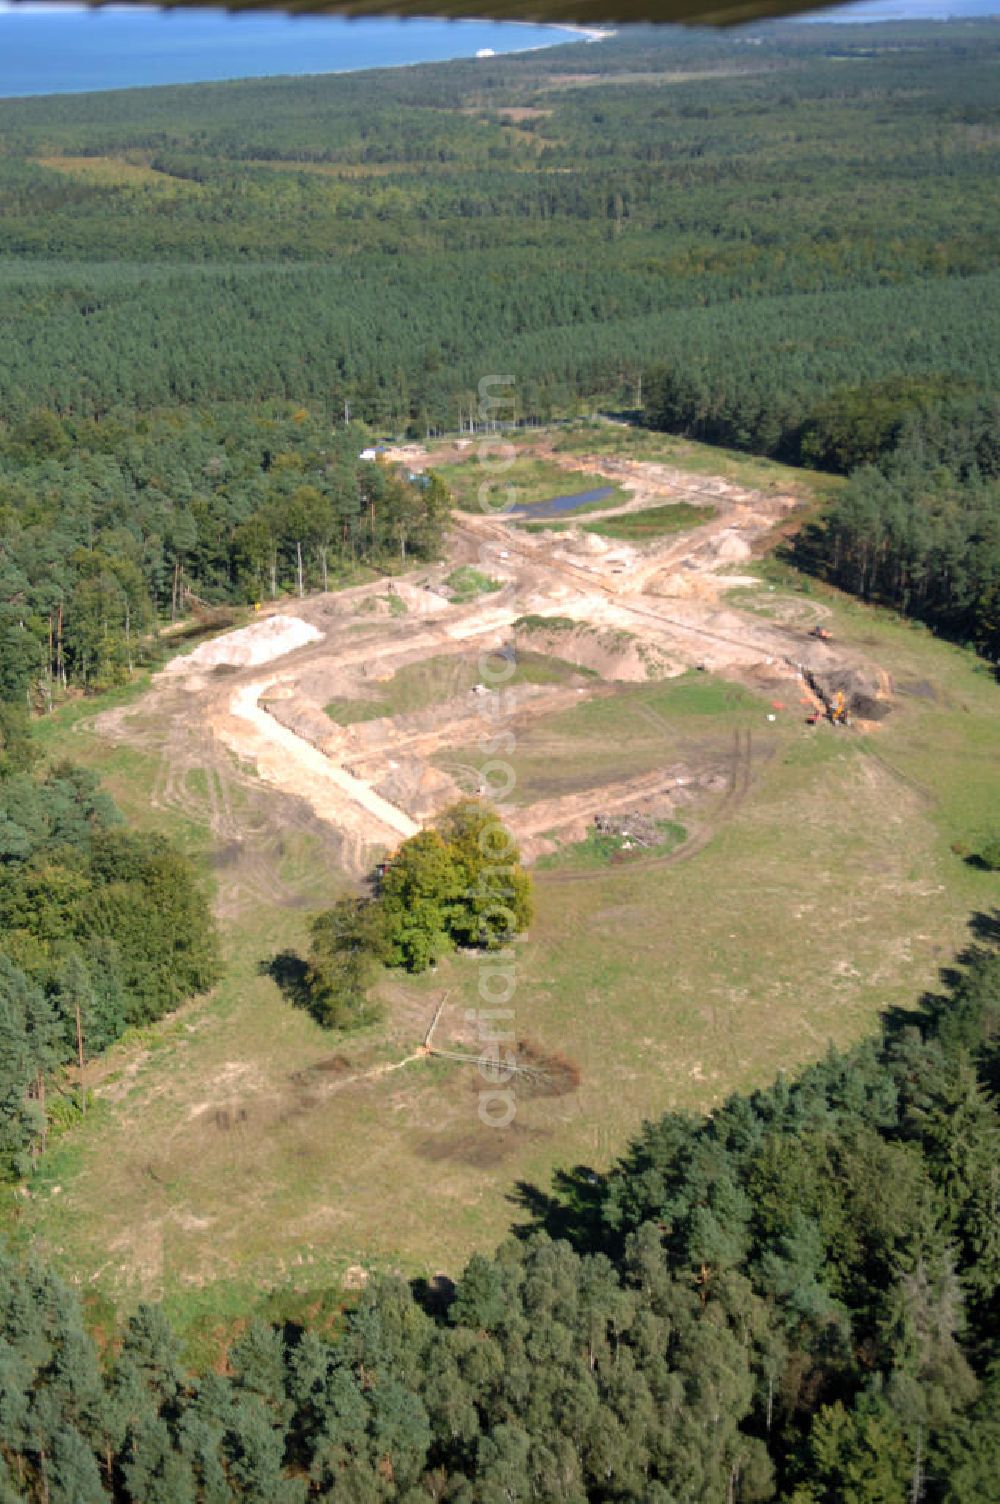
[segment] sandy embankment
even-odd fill
[[[349,829],[356,823],[351,817],[351,805],[364,811],[386,829],[383,838],[388,844],[397,845],[397,838],[413,836],[421,828],[402,811],[377,794],[370,785],[337,766],[321,751],[277,721],[258,703],[273,681],[261,680],[239,687],[228,702],[231,716],[253,731],[251,736],[230,734],[228,726],[220,728],[224,739],[239,756],[253,757],[260,777],[307,797],[317,815]],[[365,821],[362,832],[368,839],[378,839],[382,832],[372,829],[370,821]]]

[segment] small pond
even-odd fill
[[[516,506],[505,512],[503,516],[536,520],[555,517],[573,512],[589,504],[600,501],[615,494],[615,487],[610,486],[572,494],[556,496],[542,501]]]

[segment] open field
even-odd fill
[[[201,186],[194,182],[181,180],[151,167],[147,163],[114,156],[49,156],[36,159],[38,166],[102,186],[152,187],[169,194],[185,193],[196,194]]]
[[[607,1165],[645,1118],[671,1107],[700,1109],[866,1034],[882,1007],[910,1003],[962,941],[968,914],[996,902],[997,882],[950,850],[980,835],[1000,802],[997,685],[973,656],[754,557],[754,550],[800,501],[787,477],[767,496],[717,478],[707,484],[718,514],[697,530],[637,546],[570,534],[524,539],[490,519],[460,519],[446,563],[395,580],[401,615],[378,583],[283,606],[269,638],[299,644],[267,662],[227,661],[224,637],[132,692],[65,707],[40,725],[48,752],[97,767],[129,817],[177,836],[210,878],[225,938],[226,977],[215,991],[91,1066],[95,1109],[52,1147],[26,1196],[9,1200],[7,1228],[51,1258],[102,1310],[161,1295],[200,1355],[217,1352],[237,1311],[290,1309],[339,1285],[363,1261],[419,1273],[456,1272],[473,1248],[493,1244],[520,1215],[518,1184],[544,1187],[556,1166]],[[478,959],[457,954],[423,977],[385,977],[386,1023],[347,1037],[331,1036],[286,1002],[260,966],[279,950],[303,945],[309,915],[356,886],[371,860],[485,773],[482,736],[509,733],[509,818],[529,857],[538,858],[535,924],[515,950],[517,1039],[575,1062],[580,1084],[560,1095],[523,1087],[511,1127],[491,1130],[478,1118],[480,1075],[466,1064],[418,1053],[437,1008],[437,1046],[474,1054]],[[574,853],[598,810],[633,811],[685,828],[681,842],[616,865]],[[816,698],[795,662],[819,680],[845,670],[870,678],[892,713],[876,725],[805,724]],[[657,460],[631,473],[626,516],[690,497]],[[503,588],[467,603],[450,601],[437,588],[452,569],[475,562]],[[501,651],[511,651],[511,684],[486,697],[473,688]],[[833,636],[828,645],[807,634],[821,620]],[[376,707],[373,718],[351,721],[349,707]]]
[[[707,445],[678,436],[606,421],[581,422],[567,427],[551,437],[554,454],[581,457],[597,453],[606,458],[616,457],[667,464],[694,475],[706,475],[763,490],[794,487],[805,500],[824,497],[844,485],[841,477],[817,471],[804,471],[753,454]]]
[[[641,543],[669,533],[684,531],[711,521],[715,514],[712,507],[694,507],[681,501],[670,506],[648,508],[641,512],[627,514],[619,518],[608,517],[600,521],[582,524],[583,531],[614,539]]]
[[[715,514],[711,506],[692,506],[685,502],[678,502],[667,506],[646,508],[640,512],[636,512],[607,516],[598,521],[581,523],[552,521],[542,522],[525,521],[520,523],[521,528],[528,533],[564,533],[578,526],[583,533],[638,543],[647,542],[662,536],[700,526],[711,520]]]
[[[651,683],[608,685],[565,709],[537,718],[521,729],[509,758],[515,781],[507,800],[515,808],[553,800],[582,790],[590,808],[613,768],[615,780],[641,779],[667,767],[688,771],[680,789],[673,790],[673,802],[683,798],[686,787],[722,790],[731,776],[735,730],[751,723],[759,727],[764,707],[758,698],[736,685],[696,675]],[[441,767],[474,767],[484,760],[474,745],[441,751],[436,759]],[[770,734],[757,756],[768,756],[790,731],[788,724],[765,725]]]
[[[352,700],[335,700],[325,707],[326,712],[337,724],[348,725],[356,722],[410,714],[432,708],[471,691],[481,678],[481,667],[477,654],[434,657],[401,667],[379,689],[377,697]],[[508,684],[583,684],[593,673],[549,654],[533,653],[529,650],[519,653]]]

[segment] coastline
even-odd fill
[[[389,69],[511,57],[561,45],[597,42],[615,34],[612,28],[559,23],[374,19],[350,22],[339,18],[291,18],[275,15],[144,11],[124,12],[68,10],[65,15],[4,8],[0,5],[0,99],[7,101],[130,91],[140,89],[346,75]]]
[[[598,42],[610,39],[617,35],[617,28],[611,25],[603,26],[589,26],[571,23],[512,23],[516,24],[543,24],[561,32],[568,32],[588,42]]]

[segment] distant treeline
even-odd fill
[[[634,31],[596,46],[364,75],[145,90],[0,102],[0,691],[45,703],[52,684],[102,685],[124,677],[148,652],[154,623],[178,612],[190,592],[213,604],[326,585],[354,565],[435,553],[445,498],[357,460],[366,435],[343,431],[347,413],[381,433],[453,431],[475,419],[483,376],[512,374],[516,405],[503,416],[542,420],[605,402],[645,409],[646,422],[709,441],[844,472],[906,453],[973,493],[954,504],[972,527],[983,514],[981,482],[998,471],[998,379],[997,26],[762,27],[751,36]],[[959,538],[954,517],[902,527],[900,499],[861,536],[845,511],[824,544],[811,536],[811,565],[984,645],[990,640],[990,529]],[[931,555],[944,532],[960,566],[939,567]]]
[[[970,377],[912,376],[839,388],[811,402],[786,397],[769,406],[767,380],[754,380],[738,362],[723,382],[712,384],[706,369],[664,368],[650,378],[646,421],[653,427],[850,475],[850,482],[829,504],[822,519],[806,527],[794,540],[789,554],[797,564],[868,600],[889,605],[1000,661],[1000,397],[985,395]]]
[[[821,391],[803,384],[782,388],[785,371],[765,368],[766,338],[755,344],[752,355],[738,356],[722,378],[713,378],[708,365],[698,367],[682,361],[653,371],[647,383],[648,396],[644,420],[650,427],[725,446],[750,450],[788,463],[846,474],[862,465],[877,464],[900,451],[928,468],[944,467],[960,479],[1000,476],[1000,391],[990,391],[990,372],[937,374],[924,352],[925,374],[859,380],[871,366],[870,354],[855,361],[855,382]],[[953,310],[946,299],[938,310],[944,319]],[[976,317],[992,317],[980,304]],[[872,345],[879,347],[879,334],[873,330]]]
[[[23,418],[35,408],[98,417],[110,407],[277,399],[323,405],[396,430],[455,429],[474,409],[481,376],[513,372],[522,415],[543,418],[595,399],[630,403],[658,365],[670,372],[672,420],[729,443],[776,453],[816,414],[816,432],[802,437],[804,459],[843,465],[845,445],[821,410],[826,398],[902,377],[943,382],[954,400],[996,393],[997,112],[994,71],[1000,36],[989,22],[956,26],[763,28],[753,37],[639,31],[590,47],[362,75],[148,90],[0,103],[0,392],[0,411]]]
[[[478,411],[480,377],[512,373],[517,416],[544,419],[605,399],[633,407],[641,384],[648,422],[705,440],[831,468],[847,468],[884,441],[915,406],[929,418],[939,403],[950,411],[996,400],[1000,360],[989,331],[1000,321],[1000,274],[931,279],[883,287],[767,293],[735,288],[714,299],[658,261],[655,277],[569,262],[527,247],[514,253],[485,250],[474,258],[441,252],[430,267],[418,257],[369,257],[337,267],[195,268],[93,266],[36,272],[0,267],[0,329],[6,353],[0,373],[1,410],[22,420],[40,406],[64,415],[101,416],[118,407],[287,400],[366,420],[393,433],[456,430]],[[858,444],[844,433],[859,410],[863,420]]]
[[[58,1504],[298,1504],[326,1498],[351,1504],[517,1504],[539,1499],[574,1504],[764,1504],[996,1504],[1000,1427],[1000,1117],[1000,968],[996,918],[977,918],[978,941],[919,1012],[891,1019],[883,1036],[750,1095],[732,1096],[707,1119],[672,1113],[647,1127],[608,1176],[582,1168],[557,1177],[555,1193],[522,1187],[529,1225],[491,1256],[475,1254],[452,1292],[445,1282],[415,1293],[397,1276],[376,1277],[340,1315],[332,1336],[295,1321],[248,1324],[216,1370],[192,1375],[163,1311],[143,1305],[102,1359],[84,1328],[78,1297],[44,1268],[0,1259],[0,1497]]]

